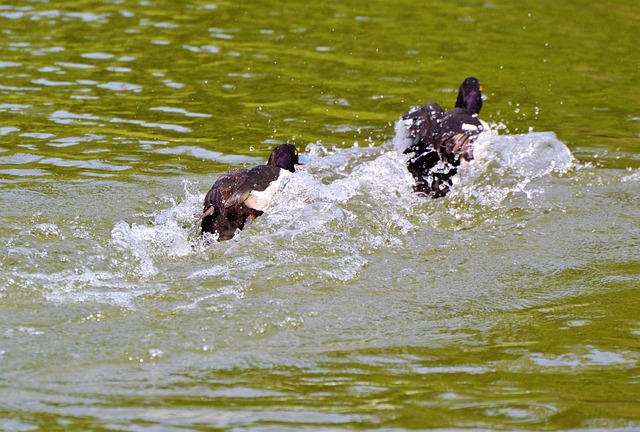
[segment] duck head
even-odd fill
[[[473,77],[469,77],[464,80],[460,87],[457,100],[455,106],[466,110],[469,115],[477,115],[480,111],[482,107],[482,92],[481,94],[482,87],[477,79]]]
[[[295,172],[295,165],[300,165],[299,155],[298,151],[294,145],[286,143],[277,146],[272,152],[266,165],[274,165],[291,172]]]

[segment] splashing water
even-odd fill
[[[394,139],[378,147],[330,149],[317,142],[308,146],[309,163],[286,179],[270,208],[247,229],[228,242],[215,243],[209,235],[201,237],[197,225],[204,194],[197,184],[185,183],[183,200],[151,215],[153,221],[146,226],[119,221],[112,231],[112,242],[116,249],[128,256],[126,272],[143,279],[158,276],[160,263],[197,255],[204,261],[185,270],[188,278],[218,278],[234,286],[242,285],[243,278],[259,273],[268,278],[303,277],[312,285],[326,279],[344,282],[354,279],[369,262],[367,255],[379,248],[391,246],[402,247],[406,237],[423,225],[441,229],[456,230],[480,225],[488,221],[508,217],[512,211],[535,210],[539,207],[536,197],[544,193],[554,175],[561,175],[574,167],[575,162],[567,147],[550,132],[515,135],[499,135],[491,129],[479,137],[475,150],[476,160],[462,166],[450,197],[438,200],[425,199],[412,191],[413,180],[406,168],[406,157],[401,151],[407,140],[402,128],[398,127]]]

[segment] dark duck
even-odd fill
[[[277,190],[282,179],[295,171],[295,166],[300,164],[299,155],[295,146],[290,144],[280,144],[273,150],[266,165],[260,165],[251,169],[239,168],[233,169],[221,175],[206,195],[204,201],[204,209],[201,219],[201,233],[217,233],[219,241],[228,240],[234,237],[237,230],[242,230],[250,225],[256,218],[262,214]]]
[[[473,159],[473,143],[484,128],[482,123],[477,117],[482,105],[481,85],[475,77],[469,77],[460,85],[455,107],[445,113],[438,103],[430,103],[410,109],[402,118],[412,142],[403,153],[412,155],[406,164],[415,181],[414,190],[433,198],[445,197],[452,187],[452,178],[457,172],[458,167],[462,161],[469,161]]]

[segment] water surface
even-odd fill
[[[408,430],[423,429],[632,430],[640,427],[639,392],[640,176],[637,30],[640,11],[634,0],[611,4],[540,2],[396,2],[284,3],[23,1],[0,7],[0,205],[0,428],[4,430]],[[493,126],[477,145],[475,162],[463,169],[451,196],[427,201],[411,192],[411,178],[405,170],[397,119],[411,106],[434,100],[450,108],[459,82],[472,74],[482,81],[486,98],[481,116]],[[273,146],[290,140],[308,155],[310,162],[286,182],[271,209],[232,241],[212,244],[198,235],[197,222],[204,194],[223,170],[263,163]]]

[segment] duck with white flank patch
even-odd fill
[[[250,225],[254,219],[262,214],[276,192],[283,178],[295,171],[295,165],[301,165],[298,152],[295,146],[290,144],[281,144],[273,150],[266,165],[260,165],[250,169],[238,168],[230,170],[219,177],[205,197],[204,202],[204,211],[201,217],[201,227],[202,233],[217,233],[219,241],[228,240],[234,237],[237,230],[242,230]]]
[[[412,142],[403,153],[412,154],[406,165],[416,181],[414,190],[433,198],[445,197],[453,184],[451,179],[456,173],[461,161],[469,161],[473,159],[473,143],[484,128],[477,116],[482,106],[482,88],[477,78],[469,77],[461,84],[455,106],[456,107],[445,113],[438,103],[430,103],[410,109],[402,118]]]

